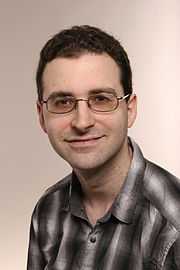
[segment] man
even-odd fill
[[[70,164],[73,170],[72,174],[51,187],[42,197],[37,204],[33,213],[31,225],[28,259],[28,270],[75,270],[79,269],[86,270],[113,270],[120,269],[124,270],[159,269],[167,270],[180,269],[180,183],[178,179],[163,169],[145,159],[138,145],[127,134],[128,129],[133,125],[136,117],[136,96],[132,92],[132,76],[129,61],[126,53],[120,43],[110,35],[94,27],[86,26],[77,26],[69,29],[62,31],[49,40],[41,52],[37,75],[38,99],[37,103],[40,125],[48,137],[55,151]]]

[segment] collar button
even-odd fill
[[[96,236],[91,236],[90,238],[90,242],[93,243],[97,242],[96,241]]]

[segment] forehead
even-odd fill
[[[68,58],[60,57],[53,60],[46,65],[43,75],[42,81],[43,83],[44,95],[48,95],[53,92],[61,90],[71,92],[76,95],[77,94],[83,94],[87,92],[92,89],[103,88],[113,88],[121,91],[122,87],[120,83],[120,70],[118,66],[114,60],[109,55],[105,54],[96,54],[88,53],[76,58]]]

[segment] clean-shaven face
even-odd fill
[[[114,159],[119,159],[127,141],[127,129],[134,123],[136,102],[135,97],[131,97],[128,104],[123,100],[115,111],[103,113],[94,112],[90,109],[85,101],[79,101],[75,110],[66,114],[53,114],[47,111],[45,104],[42,105],[38,104],[38,109],[41,126],[47,134],[52,145],[56,152],[74,168],[84,170],[97,168],[106,164]],[[78,98],[87,99],[93,90],[108,89],[114,89],[118,97],[124,95],[122,86],[120,82],[120,75],[119,68],[113,59],[106,54],[96,54],[88,53],[76,58],[57,58],[46,65],[43,75],[43,99],[46,100],[53,92],[57,92],[69,95]]]

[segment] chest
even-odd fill
[[[81,269],[84,270],[120,270],[118,269],[134,270],[173,269],[165,267],[165,261],[171,264],[171,256],[170,249],[177,236],[176,232],[166,225],[167,226],[162,227],[162,222],[152,219],[148,221],[146,214],[139,209],[138,213],[135,216],[132,223],[128,224],[123,222],[112,216],[103,221],[104,220],[99,221],[94,227],[90,226],[86,219],[71,215],[70,213],[64,216],[61,222],[56,221],[55,235],[53,230],[49,231],[44,235],[43,240],[44,241],[42,249],[46,260],[46,270],[71,270],[69,269],[77,270]]]

